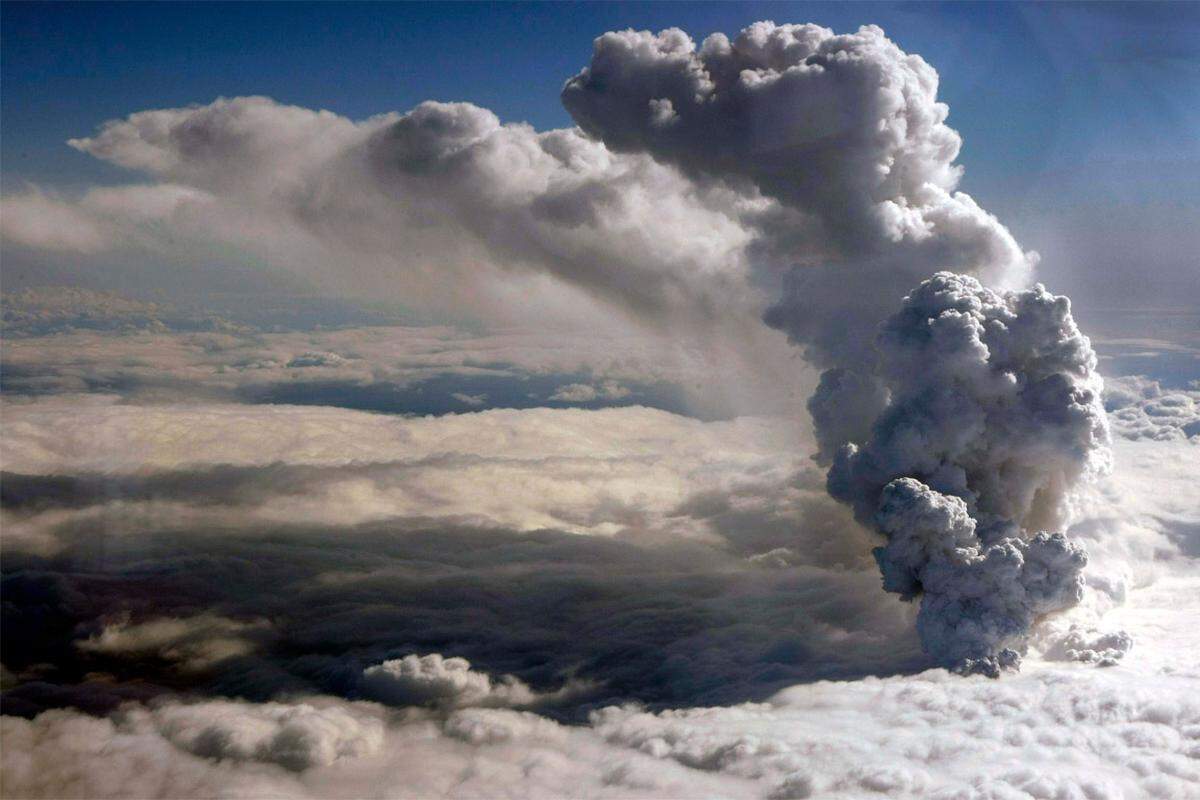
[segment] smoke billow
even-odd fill
[[[765,314],[766,323],[783,330],[825,371],[809,405],[831,495],[853,506],[857,518],[889,539],[876,553],[887,591],[923,600],[918,625],[926,649],[948,667],[993,673],[1017,662],[1024,637],[1037,618],[1080,601],[1085,553],[1053,530],[1063,525],[1070,490],[1082,476],[1105,469],[1108,437],[1095,356],[1071,319],[1069,301],[1038,288],[998,294],[975,279],[1006,288],[1023,285],[1038,257],[1022,252],[1010,233],[967,195],[957,191],[959,135],[945,124],[949,109],[937,100],[937,72],[918,56],[905,53],[873,25],[841,37],[819,26],[763,23],[744,29],[733,41],[714,33],[699,48],[680,30],[608,33],[597,40],[591,65],[565,85],[563,101],[581,127],[617,150],[649,153],[699,180],[714,179],[752,188],[779,205],[760,219],[758,255],[787,259],[794,265],[780,276],[781,297]],[[905,297],[902,309],[882,324],[911,286],[944,268]]]
[[[879,332],[880,377],[891,395],[863,443],[843,445],[827,475],[830,494],[852,506],[858,519],[888,537],[886,545],[875,550],[885,589],[909,599],[922,596],[918,627],[926,649],[946,664],[968,671],[995,672],[999,666],[1015,665],[1025,634],[1039,617],[1077,604],[1082,595],[1083,550],[1057,533],[1043,532],[1064,525],[1070,490],[1082,477],[1107,471],[1109,437],[1095,355],[1071,318],[1069,301],[1038,286],[1023,292],[995,293],[968,276],[939,273],[912,292]]]
[[[756,267],[773,275],[779,262],[790,266],[779,276],[758,275],[773,282],[781,295],[765,319],[787,333],[818,366],[862,369],[873,361],[872,332],[904,293],[940,267],[976,275],[988,283],[1014,287],[1025,282],[1037,256],[1023,253],[1009,232],[967,194],[955,191],[963,170],[955,163],[962,140],[946,123],[949,107],[937,101],[938,73],[918,55],[905,53],[875,25],[842,36],[817,25],[780,25],[760,21],[731,40],[719,33],[707,37],[699,48],[682,30],[609,32],[596,40],[592,63],[564,86],[563,102],[581,128],[619,152],[645,152],[702,182],[720,180],[767,199],[757,219]]]

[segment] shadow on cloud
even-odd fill
[[[901,602],[880,602],[874,574],[808,566],[762,566],[701,545],[642,546],[627,541],[544,531],[526,533],[400,520],[351,528],[284,526],[252,533],[220,534],[211,531],[129,536],[82,530],[58,556],[5,555],[3,636],[6,668],[26,681],[4,695],[4,713],[29,716],[45,708],[67,705],[102,714],[127,698],[144,698],[165,690],[225,695],[262,701],[281,695],[317,692],[357,698],[363,669],[388,659],[429,651],[464,657],[482,671],[513,674],[536,690],[554,689],[573,679],[594,687],[545,710],[563,719],[580,719],[592,708],[632,700],[663,707],[761,700],[785,686],[807,681],[909,672],[927,667]],[[115,623],[128,633],[155,619],[176,620],[179,634],[150,647],[100,648],[94,644]],[[183,659],[207,651],[222,653],[212,640],[242,642],[228,657],[185,668]]]

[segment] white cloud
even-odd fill
[[[444,658],[438,653],[420,656],[409,655],[370,666],[363,671],[360,690],[371,699],[391,705],[431,705],[442,708],[485,707],[527,707],[561,699],[587,690],[587,684],[568,684],[556,692],[546,693],[536,692],[515,676],[506,675],[495,678],[485,672],[471,669],[470,662],[462,658]],[[497,738],[495,734],[471,732],[466,738]]]
[[[488,673],[472,670],[468,661],[462,658],[444,658],[439,654],[435,653],[422,656],[410,655],[371,666],[363,671],[362,690],[373,699],[397,705],[410,705],[428,703],[451,707],[462,706],[528,706],[535,701],[536,695],[526,684],[512,676],[504,676],[495,682]]]
[[[1163,389],[1159,382],[1138,376],[1126,376],[1106,380],[1104,402],[1113,422],[1113,426],[1118,435],[1131,439],[1180,440],[1200,440],[1200,390]]]
[[[880,795],[895,797],[1184,797],[1200,783],[1200,774],[1192,762],[1196,746],[1195,727],[1200,711],[1193,698],[1194,680],[1158,676],[1141,682],[1139,690],[1129,691],[1129,673],[1042,670],[1005,681],[961,680],[938,671],[910,678],[815,684],[787,689],[767,704],[720,709],[699,709],[649,714],[632,710],[607,709],[599,714],[593,725],[607,741],[700,769],[725,772],[749,778],[780,793],[808,789],[813,797],[858,797]]]
[[[208,613],[191,617],[163,617],[132,623],[127,619],[105,624],[99,632],[75,643],[81,651],[129,658],[155,657],[176,664],[185,671],[201,671],[222,660],[251,653],[256,649],[259,642],[270,635],[270,626],[265,620],[239,621]]]
[[[1063,630],[1036,640],[1024,674],[993,681],[935,673],[798,685],[765,703],[651,712],[629,707],[602,711],[589,726],[565,726],[539,715],[507,708],[445,708],[490,700],[498,682],[471,666],[410,669],[416,687],[446,699],[439,711],[403,711],[327,698],[256,704],[221,700],[189,705],[166,700],[99,720],[68,711],[50,711],[31,722],[4,718],[5,794],[52,797],[191,796],[362,797],[384,785],[401,796],[794,797],[1127,797],[1188,798],[1200,785],[1195,766],[1198,727],[1195,613],[1196,508],[1191,495],[1199,450],[1187,442],[1119,439],[1113,474],[1085,492],[1071,509],[1071,535],[1087,545],[1093,561],[1086,603],[1060,619]],[[702,423],[648,410],[495,412],[419,421],[328,409],[227,407],[105,408],[90,421],[76,405],[7,407],[6,429],[18,431],[4,457],[57,474],[95,467],[114,455],[111,442],[123,442],[126,470],[137,471],[232,458],[248,466],[282,460],[350,469],[355,459],[390,458],[400,451],[420,461],[443,449],[495,459],[506,453],[552,472],[583,444],[600,459],[628,459],[630,484],[655,485],[654,459],[693,466],[699,486],[717,484],[714,493],[693,492],[682,519],[739,529],[782,499],[748,478],[791,474],[791,445],[784,422]],[[786,522],[803,543],[759,551],[784,560],[771,570],[747,573],[754,584],[784,573],[824,540],[844,536],[845,517],[824,529],[819,520]],[[1115,668],[1047,664],[1040,657],[1063,658],[1057,649],[1104,650],[1104,631],[1130,630],[1138,642]],[[846,650],[888,633],[828,624],[822,635]],[[64,434],[54,449],[34,448],[33,421]],[[499,693],[505,705],[526,698],[518,683]],[[446,485],[460,492],[478,479],[469,471]],[[803,570],[771,592],[798,591]],[[798,595],[794,614],[815,608],[810,595]],[[132,625],[114,629],[116,638],[151,631]],[[604,506],[596,496],[581,496],[579,510]],[[346,574],[347,587],[360,585],[368,575]],[[744,476],[740,487],[721,486],[735,474]],[[844,584],[862,595],[867,582]],[[707,644],[696,657],[715,657]]]
[[[21,194],[7,196],[0,200],[0,235],[3,239],[36,248],[91,253],[99,251],[110,245],[110,239],[102,225],[84,210],[39,190],[33,189]]]
[[[822,682],[789,688],[765,703],[647,713],[631,706],[598,710],[586,728],[564,726],[530,713],[503,709],[463,709],[442,717],[417,714],[388,718],[371,705],[324,699],[258,705],[223,701],[128,709],[105,721],[69,712],[48,712],[32,722],[4,718],[6,792],[21,796],[177,796],[195,793],[248,796],[325,797],[373,796],[385,785],[389,796],[662,797],[701,796],[755,797],[1036,798],[1188,798],[1200,785],[1200,772],[1195,765],[1200,709],[1195,700],[1196,677],[1136,674],[1121,667],[1106,670],[1035,667],[1026,674],[1001,681],[964,679],[942,672],[848,683]]]
[[[203,239],[207,237],[202,225],[196,225],[215,201],[204,192],[193,188],[171,184],[134,185],[90,189],[76,200],[51,194],[35,187],[0,198],[0,235],[5,241],[32,248],[88,255],[139,248],[163,246],[162,226],[170,226],[175,234],[190,239]]]
[[[611,33],[598,39],[591,65],[568,83],[562,99],[583,128],[538,132],[466,103],[423,103],[405,114],[389,113],[359,122],[258,97],[222,98],[207,105],[144,111],[105,124],[94,136],[70,140],[74,148],[159,180],[149,185],[93,190],[77,201],[56,200],[62,214],[80,214],[119,250],[141,249],[146,257],[210,263],[215,246],[235,259],[298,273],[324,291],[398,300],[424,311],[502,323],[537,321],[578,331],[625,330],[633,322],[772,377],[794,368],[781,352],[782,336],[761,325],[762,315],[806,348],[821,366],[859,366],[869,355],[871,331],[908,288],[937,268],[950,268],[1010,286],[1024,282],[1033,264],[1004,227],[965,194],[957,193],[959,136],[947,126],[934,69],[869,26],[840,37],[825,28],[757,23],[733,39],[711,35],[699,49],[679,30]],[[11,241],[34,245],[39,237],[16,230]]]
[[[451,397],[468,406],[476,407],[484,405],[487,400],[487,393],[474,394],[470,394],[459,392],[451,393]]]
[[[632,391],[611,380],[602,383],[598,386],[581,383],[573,383],[559,387],[548,399],[552,401],[577,403],[594,401],[599,399],[608,400],[622,399],[630,395]]]
[[[360,757],[378,751],[383,741],[383,725],[377,710],[338,702],[250,704],[216,700],[192,704],[166,704],[145,712],[133,710],[118,718],[118,726],[141,732],[155,732],[182,750],[210,759],[277,764],[289,770],[300,771],[316,766],[327,766],[340,759]]]

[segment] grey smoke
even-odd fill
[[[1016,665],[1030,626],[1041,617],[1079,602],[1085,553],[1052,530],[1064,525],[1069,491],[1082,476],[1105,470],[1108,437],[1094,355],[1071,318],[1069,303],[1040,288],[1018,293],[993,293],[975,278],[1007,288],[1023,285],[1038,257],[1023,253],[1007,230],[957,187],[960,137],[945,124],[949,109],[937,100],[937,72],[919,57],[904,52],[873,25],[842,37],[816,25],[784,25],[762,22],[743,30],[733,41],[714,33],[698,47],[683,31],[609,33],[597,39],[591,64],[566,84],[562,99],[582,129],[619,151],[646,152],[700,180],[720,180],[758,192],[780,204],[761,218],[758,253],[792,261],[780,282],[781,298],[764,316],[826,370],[810,403],[821,464],[832,462],[827,488],[889,542],[875,551],[887,590],[922,602],[919,627],[925,649],[946,666],[994,673],[1002,665]],[[879,327],[909,287],[941,268],[906,298],[902,310]]]
[[[1084,550],[1052,531],[1066,523],[1069,494],[1080,478],[1105,472],[1109,468],[1108,434],[1094,352],[1071,318],[1068,299],[1051,295],[1041,285],[1024,292],[993,293],[968,276],[939,273],[912,292],[879,332],[880,377],[891,395],[863,443],[843,445],[828,474],[829,493],[852,506],[858,519],[887,537],[887,544],[875,550],[887,591],[922,600],[918,626],[925,648],[943,663],[967,671],[995,672],[999,666],[1016,665],[1030,627],[1041,616],[1073,606],[1082,598]]]
[[[699,47],[681,30],[609,32],[598,38],[590,65],[566,83],[562,101],[580,127],[618,152],[646,152],[702,182],[720,180],[768,199],[758,217],[757,268],[783,292],[766,320],[787,333],[819,366],[861,369],[873,362],[872,331],[907,290],[938,268],[952,268],[1007,287],[1024,283],[1037,257],[1022,252],[1008,230],[957,187],[963,168],[954,164],[962,141],[946,123],[948,106],[937,101],[938,73],[919,56],[904,52],[873,25],[843,36],[816,25],[780,25],[759,21],[731,40],[716,32]],[[792,265],[780,279],[775,263]]]

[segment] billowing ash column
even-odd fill
[[[597,38],[591,63],[563,87],[563,102],[581,128],[614,150],[644,152],[702,182],[720,181],[745,197],[743,222],[759,233],[751,248],[761,284],[777,292],[764,321],[786,333],[824,373],[809,406],[831,495],[852,505],[859,520],[888,539],[876,552],[887,590],[921,601],[919,624],[924,645],[939,662],[962,671],[994,673],[1017,662],[1030,627],[1039,617],[1079,602],[1086,555],[1055,531],[1063,525],[1068,494],[1079,479],[1106,469],[1108,436],[1093,352],[1071,319],[1069,302],[1038,287],[1024,292],[993,292],[979,283],[1009,288],[1026,285],[1038,257],[1022,251],[1007,229],[958,187],[960,136],[946,124],[949,109],[937,100],[938,73],[920,57],[901,50],[873,25],[843,36],[818,26],[760,22],[732,38],[713,33],[698,47],[682,30],[613,32]]]
[[[940,272],[906,296],[902,308],[883,325],[878,336],[879,376],[890,395],[863,442],[842,445],[827,476],[830,495],[851,505],[858,519],[888,538],[875,552],[886,590],[921,602],[918,624],[924,647],[943,664],[966,671],[996,672],[1000,666],[1015,665],[1029,628],[1040,616],[1075,605],[1081,597],[1085,553],[1054,530],[1063,524],[1070,490],[1083,478],[1109,468],[1108,434],[1094,352],[1071,318],[1069,300],[1049,294],[1040,285],[1026,292],[995,293],[968,276]]]

